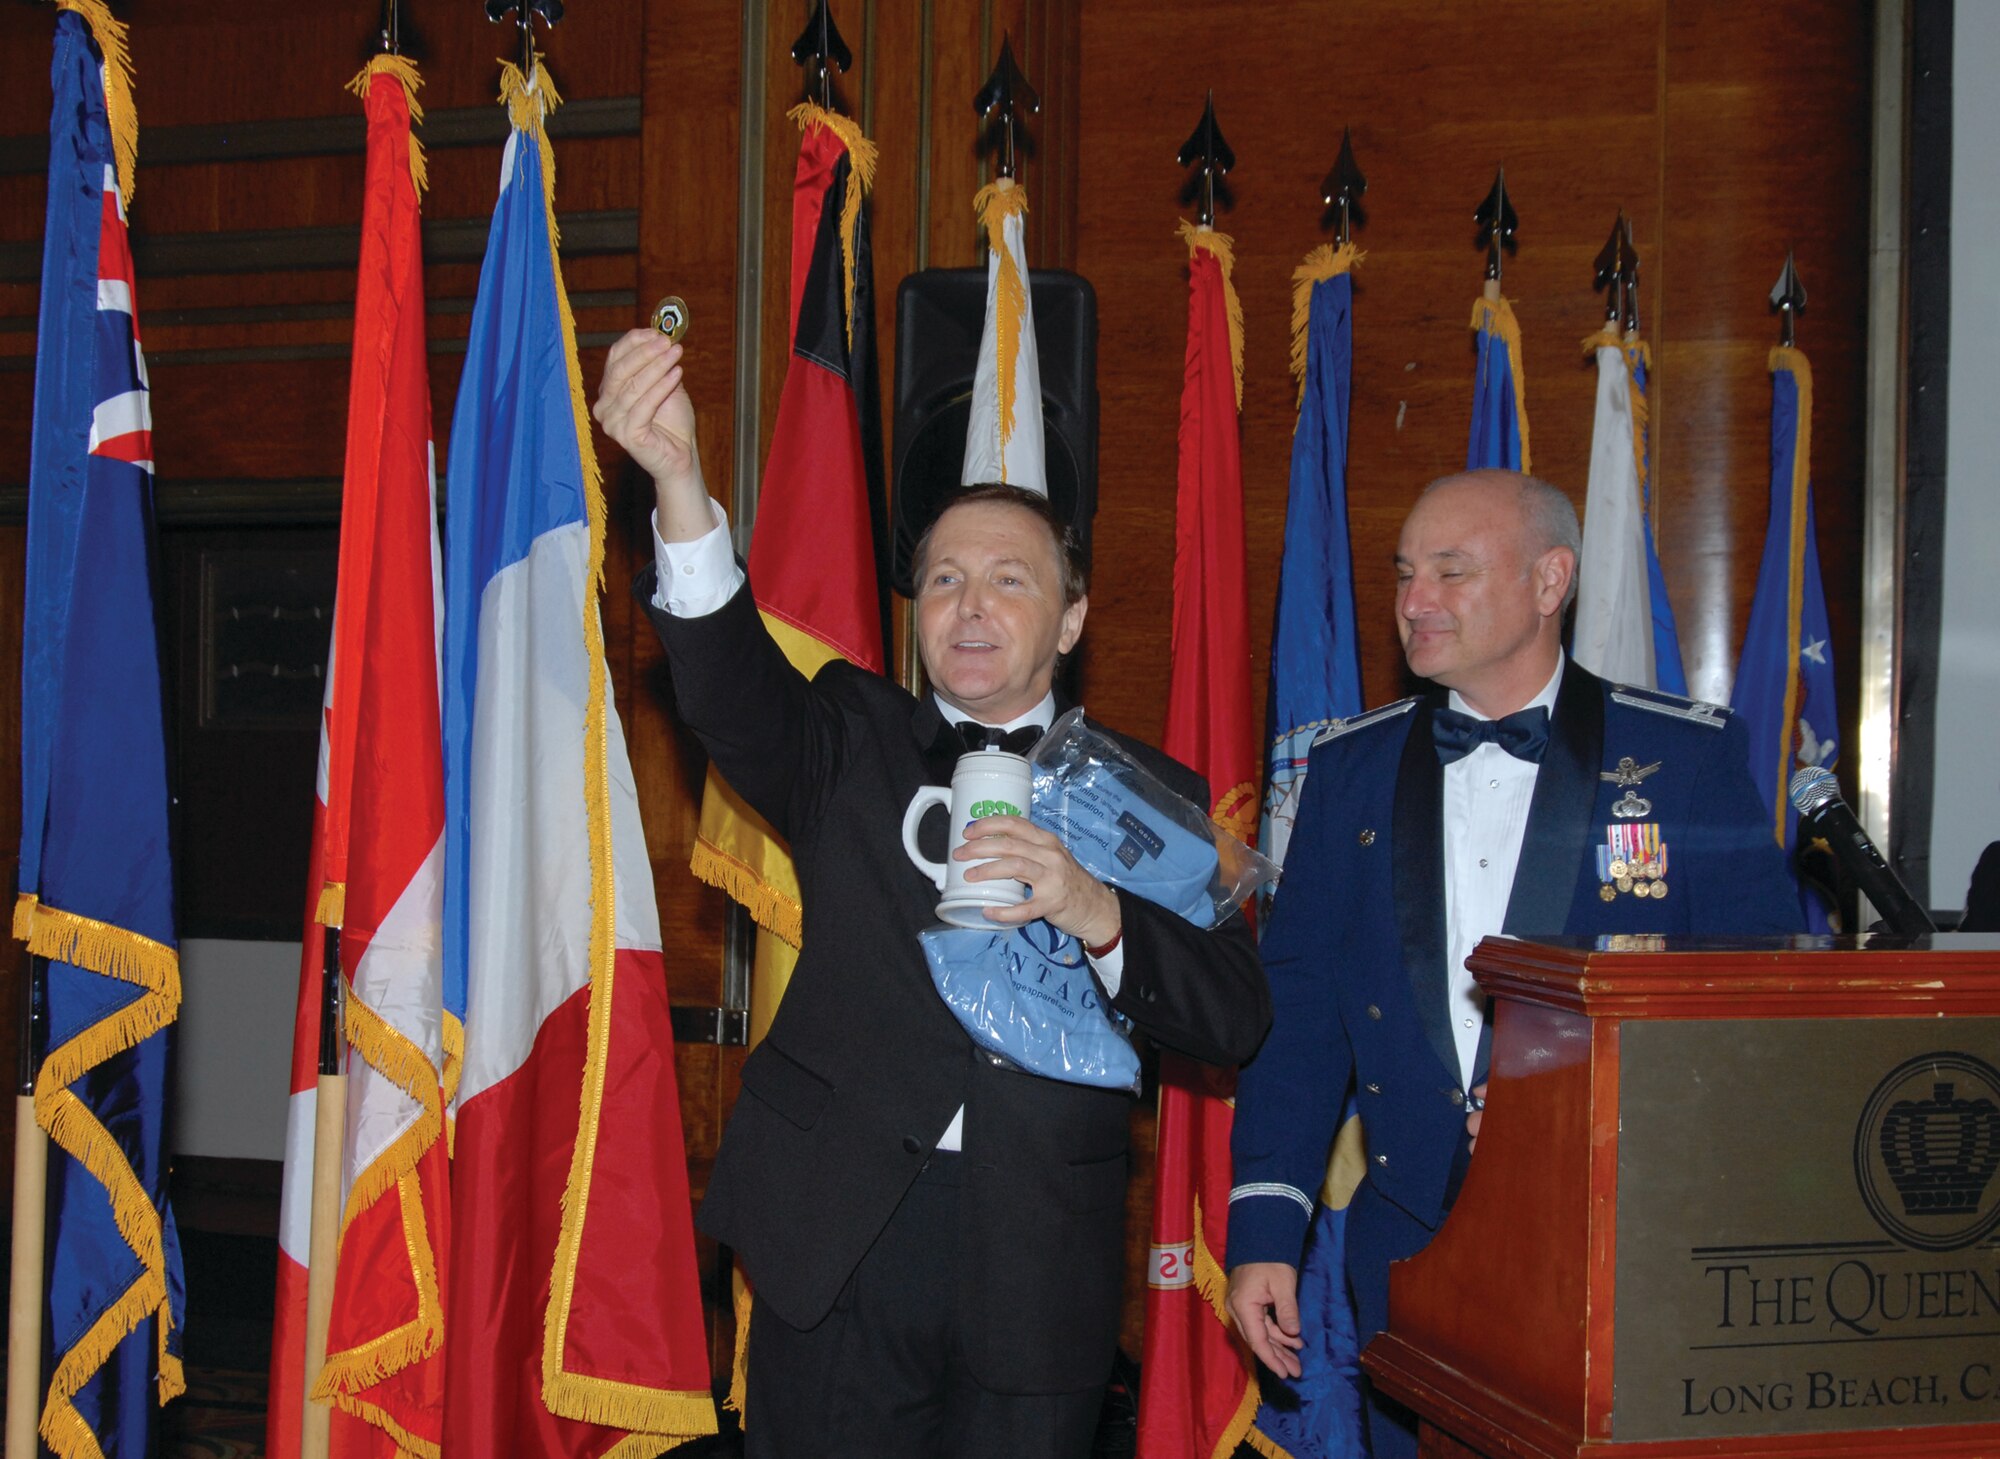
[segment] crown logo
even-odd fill
[[[1955,1082],[1943,1079],[1934,1083],[1931,1100],[1899,1099],[1882,1119],[1879,1136],[1881,1158],[1907,1216],[1971,1215],[1979,1210],[1985,1191],[2000,1163],[2000,1108],[1989,1098],[1970,1099],[1955,1097]]]

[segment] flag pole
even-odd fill
[[[21,994],[16,1116],[5,1459],[36,1459],[38,1448],[37,1422],[41,1408],[42,1282],[44,1268],[48,1140],[36,1119],[33,1095],[37,1072],[41,995],[40,982],[41,958],[30,955]]]
[[[343,1068],[342,985],[338,928],[328,927],[324,931],[321,1037],[316,1098],[308,1278],[306,1348],[301,1429],[301,1459],[328,1459],[332,1408],[312,1398],[327,1352],[340,1219],[340,1193],[347,1082]]]

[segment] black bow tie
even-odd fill
[[[1494,720],[1481,719],[1447,708],[1441,708],[1434,713],[1432,723],[1435,746],[1440,763],[1448,765],[1470,754],[1479,744],[1490,742],[1516,758],[1531,763],[1539,763],[1546,747],[1549,730],[1549,714],[1545,707],[1537,706]]]
[[[997,749],[1024,756],[1028,755],[1045,732],[1044,726],[1029,724],[1010,730],[987,726],[971,720],[957,722],[955,727],[967,751],[977,751]]]

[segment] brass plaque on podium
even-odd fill
[[[2000,1056],[2000,1018],[1631,1022],[1620,1031],[1620,1124],[1616,1227],[1613,1439],[1620,1441],[1711,1438],[2000,1421]]]

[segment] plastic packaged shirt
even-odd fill
[[[1212,823],[1206,814],[1141,767],[1115,741],[1085,725],[1079,708],[1060,717],[1035,749],[1031,820],[1057,835],[1086,870],[1102,881],[1162,906],[1201,928],[1217,926],[1261,886],[1275,882],[1279,868]],[[1070,1082],[1137,1093],[1141,1073],[1127,1020],[1106,1006],[1078,940],[1039,920],[1018,927],[962,928],[939,925],[919,934],[935,988],[977,1045],[1028,1072]]]
[[[1086,870],[1102,881],[1163,905],[1198,927],[1211,928],[1226,920],[1259,888],[1277,883],[1279,867],[1212,822],[1206,810],[1181,796],[1136,762],[1117,742],[1086,724],[1080,707],[1059,717],[1033,751],[1032,821],[1057,835]]]

